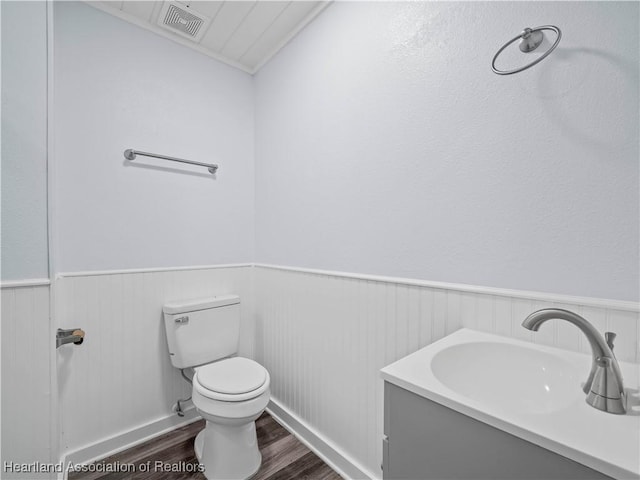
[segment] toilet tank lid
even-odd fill
[[[174,301],[167,303],[163,306],[163,312],[167,314],[178,314],[219,307],[241,303],[238,295],[222,295],[220,296]]]

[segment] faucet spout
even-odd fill
[[[624,386],[620,367],[610,346],[603,336],[583,317],[571,311],[560,309],[543,309],[532,313],[523,321],[522,326],[533,331],[538,331],[539,327],[548,320],[553,319],[564,320],[576,326],[584,333],[588,340],[592,351],[592,368],[583,389],[587,396],[587,403],[596,408],[612,413],[622,414],[626,412]]]
[[[579,315],[567,310],[559,309],[543,309],[532,313],[523,321],[522,326],[533,331],[538,331],[539,327],[548,320],[553,319],[561,319],[570,322],[581,330],[587,338],[590,344],[594,361],[598,358],[603,356],[612,357],[613,354],[603,337],[599,333],[588,321]]]

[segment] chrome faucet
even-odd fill
[[[626,413],[625,402],[625,394],[621,370],[613,352],[613,342],[616,334],[606,331],[604,339],[600,334],[588,321],[579,315],[570,311],[561,309],[542,309],[531,314],[523,321],[522,326],[533,331],[537,331],[541,324],[551,319],[559,319],[567,321],[579,328],[586,336],[590,344],[592,352],[592,368],[583,389],[587,395],[586,402],[595,408],[609,413],[620,414]]]

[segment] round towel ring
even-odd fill
[[[509,41],[500,48],[493,58],[492,63],[492,69],[494,73],[501,75],[508,75],[518,73],[531,67],[544,59],[556,48],[560,41],[562,34],[558,27],[551,25],[546,25],[533,28],[525,28],[523,32]],[[550,30],[556,32],[556,39],[553,45],[542,55],[530,63],[522,67],[512,70],[500,70],[496,68],[495,63],[499,55],[510,45],[517,40],[522,39],[519,47],[522,52],[527,53],[536,49],[542,42],[544,38],[542,30]]]

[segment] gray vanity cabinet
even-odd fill
[[[524,440],[389,383],[385,381],[383,459],[383,476],[384,480],[395,479],[474,479],[555,479],[561,480],[581,479],[608,479],[612,478],[590,468]]]

